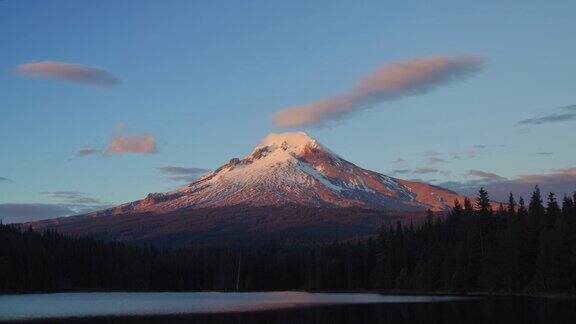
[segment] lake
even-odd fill
[[[444,296],[421,296],[345,293],[265,292],[239,293],[209,292],[179,293],[67,293],[45,294],[0,295],[0,321],[23,321],[27,320],[90,323],[300,323],[505,323],[568,323],[576,320],[576,301],[572,299],[550,299],[523,297],[501,297],[479,298]]]

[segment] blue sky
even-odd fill
[[[469,172],[473,169],[500,176],[508,184],[541,178],[553,189],[557,178],[575,177],[576,157],[573,141],[575,121],[570,106],[575,104],[576,43],[572,40],[576,30],[576,1],[556,1],[553,6],[543,1],[404,1],[395,3],[382,1],[241,1],[60,1],[0,0],[0,150],[0,204],[71,204],[80,200],[54,192],[76,192],[101,204],[112,204],[137,199],[150,192],[166,191],[185,183],[172,181],[157,168],[169,166],[212,169],[237,156],[245,156],[267,133],[285,131],[269,121],[276,112],[287,107],[303,105],[339,94],[379,67],[396,62],[431,56],[478,55],[484,62],[481,70],[463,80],[440,86],[425,94],[371,104],[371,108],[353,113],[321,127],[300,127],[343,157],[365,168],[404,178],[418,178],[438,184],[450,181],[455,186],[499,179]],[[100,69],[119,79],[121,83],[103,87],[59,80],[30,78],[16,70],[23,64],[45,61],[65,62]],[[105,150],[117,136],[154,136],[156,152],[74,156],[81,149]],[[569,116],[548,122],[518,124],[523,120],[562,114]],[[559,190],[567,188],[564,181]]]

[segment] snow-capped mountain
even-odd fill
[[[358,207],[367,209],[397,211],[415,211],[429,208],[436,211],[448,209],[459,196],[454,192],[427,184],[398,179],[361,168],[343,159],[303,132],[275,134],[267,135],[250,155],[242,159],[235,158],[209,174],[181,189],[165,193],[151,193],[144,199],[119,206],[115,208],[93,214],[156,213],[165,213],[193,208],[208,208],[240,205],[257,207],[291,205],[300,205],[308,207]]]
[[[464,199],[454,192],[423,183],[401,180],[361,168],[343,159],[304,133],[268,134],[249,156],[242,159],[234,159],[212,172],[182,188],[171,192],[150,194],[144,199],[89,214],[52,219],[25,224],[39,230],[51,229],[69,235],[88,235],[108,240],[150,243],[168,247],[174,247],[198,244],[245,244],[251,242],[318,242],[374,235],[382,225],[397,221],[420,221],[426,209],[441,211],[448,209],[456,199]]]

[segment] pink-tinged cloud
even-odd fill
[[[389,64],[364,77],[351,89],[341,94],[323,100],[300,106],[286,108],[279,111],[271,118],[276,126],[285,128],[322,126],[326,122],[344,117],[355,111],[368,108],[379,102],[393,100],[408,96],[424,94],[442,85],[462,80],[481,69],[483,63],[483,59],[475,55],[447,57],[432,57],[420,58]]]
[[[545,184],[552,183],[561,183],[565,182],[568,183],[572,183],[576,190],[576,167],[571,168],[559,169],[554,169],[551,173],[539,174],[535,174],[521,175],[516,178],[516,181],[520,183],[541,183]]]
[[[483,172],[487,177],[460,182],[452,181],[437,184],[440,186],[445,187],[466,195],[475,195],[480,187],[487,189],[493,199],[499,201],[506,201],[507,197],[510,192],[514,193],[517,197],[521,196],[525,198],[529,198],[535,186],[538,185],[543,192],[553,192],[562,197],[563,194],[572,195],[576,190],[576,167],[557,169],[550,170],[550,172],[537,174],[528,174],[522,175],[509,179],[502,177],[498,178],[494,177],[490,178],[490,172]]]
[[[157,153],[156,140],[154,135],[146,134],[142,135],[131,136],[127,135],[118,135],[113,138],[110,142],[105,152],[107,154],[134,153],[148,154],[152,154]]]
[[[506,178],[501,176],[494,173],[478,170],[469,170],[467,174],[469,176],[487,180],[506,180]]]
[[[24,76],[32,78],[38,78],[51,79],[75,83],[99,86],[103,87],[112,86],[121,83],[119,79],[105,70],[100,69],[80,64],[51,61],[43,61],[39,62],[29,63],[20,65],[16,68],[16,72]]]

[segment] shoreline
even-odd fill
[[[0,292],[0,296],[17,295],[49,294],[76,293],[80,294],[85,293],[205,293],[209,292],[230,293],[262,293],[285,292],[318,293],[329,293],[336,294],[340,293],[359,294],[378,294],[387,295],[410,296],[443,296],[466,297],[516,297],[533,298],[556,299],[576,299],[576,294],[572,293],[513,293],[491,292],[455,292],[433,291],[384,291],[362,290],[343,290],[325,291],[303,290],[284,290],[262,291],[238,291],[216,290],[173,291],[166,291],[162,290],[154,291],[136,291],[114,290],[64,290],[60,291],[40,291],[18,292]]]

